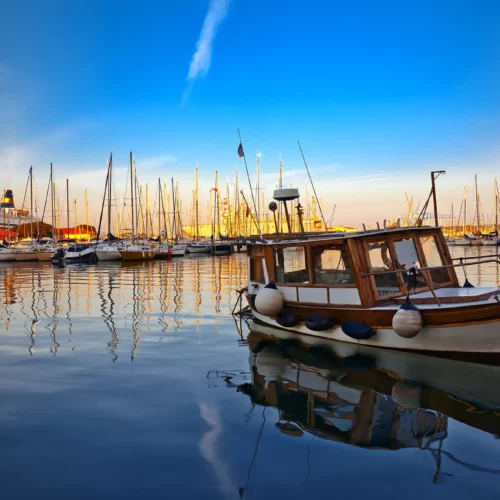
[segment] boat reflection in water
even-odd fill
[[[278,411],[278,420],[274,426],[282,433],[291,436],[302,436],[305,432],[324,439],[362,447],[392,450],[414,447],[429,451],[436,461],[434,483],[440,478],[441,462],[443,456],[476,470],[500,475],[500,470],[484,468],[467,462],[467,457],[458,457],[446,450],[445,442],[448,435],[450,418],[495,435],[500,431],[500,395],[497,389],[500,382],[500,367],[360,346],[350,352],[337,342],[310,344],[310,339],[254,323],[248,338],[252,382],[239,385],[237,390],[251,397],[252,404],[276,407]]]

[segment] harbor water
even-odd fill
[[[325,498],[340,496],[355,498],[499,498],[500,491],[500,366],[373,349],[349,352],[339,342],[315,347],[306,339],[288,339],[231,313],[248,274],[245,254],[226,257],[196,256],[169,261],[117,262],[55,267],[50,263],[0,263],[0,470],[2,499],[143,499],[178,498],[230,499]],[[466,276],[473,285],[498,286],[500,281],[497,263],[457,269],[462,283]],[[497,253],[497,247],[450,247],[453,258]]]

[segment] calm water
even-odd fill
[[[311,348],[296,341],[271,339],[266,328],[253,328],[231,316],[237,289],[246,284],[246,256],[237,255],[223,258],[203,257],[157,262],[55,268],[50,264],[0,264],[0,459],[1,497],[6,499],[213,498],[302,498],[347,495],[353,498],[440,498],[444,496],[498,498],[500,487],[500,368],[375,350],[347,352],[337,344]],[[488,264],[479,275],[476,266],[467,271],[473,284],[498,285],[498,266]],[[453,255],[496,253],[494,248],[469,249],[452,248]]]

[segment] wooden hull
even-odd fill
[[[125,261],[131,261],[150,260],[154,258],[155,254],[155,250],[143,251],[134,251],[120,250],[121,258]]]
[[[346,309],[285,304],[285,309],[300,319],[299,324],[292,328],[285,328],[278,324],[273,318],[262,315],[252,308],[252,312],[257,320],[273,327],[320,338],[340,341],[353,344],[413,351],[444,353],[454,352],[459,353],[471,353],[500,354],[500,303],[484,301],[464,306],[451,306],[433,307],[423,306],[419,309],[422,315],[424,327],[416,337],[409,339],[400,337],[392,328],[392,319],[399,306],[368,309],[356,308]],[[369,340],[359,340],[351,338],[342,331],[341,323],[348,320],[365,323],[377,330],[376,335]],[[320,332],[309,330],[304,323],[308,316],[321,316],[334,321],[334,328]]]

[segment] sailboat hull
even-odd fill
[[[134,251],[120,250],[121,258],[125,261],[133,261],[146,260],[150,260],[154,258],[155,254],[154,250],[144,251]]]
[[[50,261],[52,256],[53,251],[45,251],[43,252],[37,252],[37,257],[39,261]]]
[[[14,261],[37,261],[38,259],[38,253],[36,252],[27,251],[25,252],[13,252],[12,256]]]

